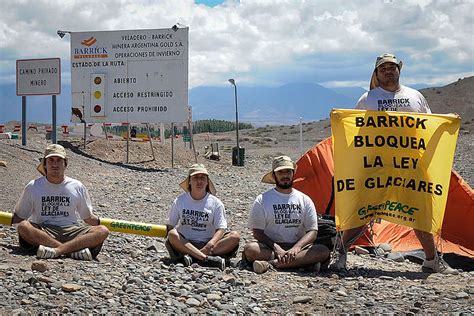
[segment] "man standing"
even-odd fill
[[[431,113],[428,103],[421,93],[416,90],[404,86],[399,83],[400,72],[402,67],[402,62],[397,59],[395,55],[387,53],[377,57],[370,84],[370,90],[361,96],[357,104],[356,109],[377,111],[394,111],[424,113]],[[426,259],[423,263],[422,270],[426,272],[434,272],[446,274],[455,274],[458,272],[451,268],[437,253],[433,235],[430,233],[414,229],[415,233],[421,244],[425,253]],[[347,255],[347,250],[355,240],[356,240],[364,233],[366,226],[362,226],[344,231],[342,237],[342,241],[337,244],[331,259],[329,268],[336,271],[346,269]]]
[[[53,144],[47,147],[42,160],[37,169],[43,176],[28,183],[14,209],[13,224],[18,223],[18,230],[20,246],[27,250],[36,250],[37,257],[41,259],[56,258],[66,255],[74,259],[83,260],[91,260],[96,257],[109,233],[107,227],[99,224],[99,218],[93,214],[91,201],[88,192],[82,183],[65,175],[65,170],[68,162],[65,149],[61,145]],[[78,224],[78,215],[83,221],[89,225]]]
[[[316,239],[318,230],[316,209],[311,199],[303,193],[293,188],[293,178],[296,165],[288,156],[280,156],[273,159],[272,170],[263,177],[262,182],[276,185],[275,187],[260,195],[256,199],[250,214],[249,225],[256,241],[248,242],[245,246],[243,253],[244,258],[253,263],[253,270],[257,273],[264,273],[272,266],[279,269],[296,268],[308,266],[318,266],[329,258],[329,250],[326,246],[313,244]]]

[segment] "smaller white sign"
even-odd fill
[[[43,59],[32,59],[16,60],[16,77],[17,81],[16,88],[16,93],[18,96],[39,95],[57,95],[61,93],[61,75],[60,58],[47,58]]]

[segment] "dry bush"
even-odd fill
[[[222,137],[218,137],[217,136],[216,141],[223,141],[221,142],[226,141],[232,141],[232,138],[231,137],[221,136]]]

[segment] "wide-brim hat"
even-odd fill
[[[212,181],[209,176],[209,174],[207,170],[203,164],[193,164],[190,168],[188,172],[188,175],[185,180],[184,180],[180,183],[180,187],[186,192],[189,192],[189,180],[191,176],[198,174],[204,174],[208,176],[208,184],[210,193],[214,195],[216,194],[216,189]]]
[[[379,82],[377,78],[376,71],[377,67],[378,67],[383,64],[389,62],[396,64],[398,66],[399,70],[401,70],[403,63],[397,59],[395,55],[390,53],[386,53],[377,57],[375,64],[374,70],[371,78],[370,85],[370,90],[371,90],[379,86]]]
[[[265,174],[262,179],[261,182],[271,184],[275,184],[276,182],[273,173],[277,171],[287,169],[296,170],[296,163],[292,161],[290,157],[286,156],[278,156],[273,159],[272,166],[272,170]]]
[[[44,165],[44,160],[50,157],[55,156],[60,157],[63,159],[67,160],[66,150],[63,146],[56,144],[50,144],[52,145],[48,145],[44,153],[44,155],[40,162],[41,163],[37,166],[37,170],[44,176],[46,176],[46,171]]]

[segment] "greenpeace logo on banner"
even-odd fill
[[[92,37],[85,39],[81,41],[81,45],[86,46],[84,47],[78,48],[74,48],[73,53],[74,51],[74,56],[72,56],[76,59],[83,58],[108,58],[108,55],[107,48],[105,47],[96,46],[92,47],[91,46],[97,42],[97,40],[93,35]]]
[[[344,230],[362,226],[374,218],[378,218],[424,231],[434,233],[440,233],[443,220],[457,135],[460,127],[460,119],[452,115],[423,114],[403,112],[386,112],[336,109],[331,112],[331,126],[333,134],[334,154],[335,213],[338,230]]]

